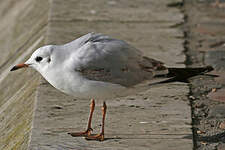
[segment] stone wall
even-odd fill
[[[36,95],[36,88],[39,83],[40,76],[32,70],[20,70],[16,72],[9,72],[10,68],[14,65],[25,61],[36,48],[44,44],[48,15],[48,1],[44,0],[8,0],[6,1],[0,1],[0,21],[1,19],[0,28],[0,76],[0,149],[2,150],[27,149],[29,139],[30,135],[33,111],[35,95]]]

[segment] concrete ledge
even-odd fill
[[[37,101],[30,145],[30,149],[49,149],[133,149],[192,149],[191,113],[188,104],[187,96],[189,90],[186,84],[178,83],[165,84],[151,87],[149,90],[133,95],[127,97],[107,100],[108,112],[106,122],[106,141],[102,142],[85,141],[83,138],[72,138],[66,132],[84,130],[89,112],[89,104],[90,100],[84,99],[76,99],[63,94],[52,87],[42,79],[42,83],[38,89],[37,96]],[[173,28],[172,26],[183,22],[183,14],[176,8],[167,8],[168,1],[151,1],[147,0],[131,2],[129,0],[121,2],[117,1],[105,1],[101,0],[97,2],[84,2],[70,1],[66,2],[58,0],[53,0],[51,3],[51,9],[46,40],[47,44],[63,44],[89,32],[101,32],[126,41],[143,51],[147,56],[155,58],[164,62],[169,66],[180,67],[185,66],[179,62],[184,62],[185,58],[183,51],[183,33],[179,28]],[[101,101],[97,99],[97,105],[95,115],[94,113],[93,127],[95,134],[99,131],[101,119],[101,115],[100,111]]]
[[[4,7],[8,6],[21,11],[21,21],[15,14],[19,12],[5,13],[1,12],[0,17],[7,18],[14,17],[12,37],[11,41],[15,41],[10,48],[10,53],[4,54],[5,60],[0,62],[0,80],[1,84],[0,91],[0,120],[4,123],[0,125],[1,136],[0,145],[0,149],[32,149],[36,150],[65,149],[153,149],[192,149],[191,115],[186,95],[189,91],[187,85],[182,83],[173,83],[153,86],[148,90],[137,94],[122,98],[107,100],[108,110],[106,121],[106,136],[107,140],[103,142],[86,141],[82,138],[73,138],[66,134],[71,131],[79,131],[85,128],[89,109],[89,100],[83,99],[75,99],[63,94],[52,87],[42,79],[40,82],[38,73],[30,70],[17,72],[12,74],[7,72],[11,65],[24,60],[38,47],[44,44],[63,44],[89,32],[100,32],[126,41],[141,50],[147,56],[163,61],[167,66],[180,67],[185,67],[180,63],[185,61],[183,44],[184,40],[182,31],[174,26],[183,22],[183,15],[179,9],[167,7],[169,3],[180,2],[180,0],[161,0],[157,1],[153,0],[118,1],[114,0],[107,1],[103,0],[93,1],[71,1],[52,0],[48,2],[44,1],[45,0],[28,2],[24,0],[17,4],[11,1],[5,4],[0,6]],[[94,115],[93,126],[94,132],[97,133],[100,127],[101,114],[99,110],[102,102],[97,100],[97,104],[96,111]],[[0,30],[4,30],[8,22],[6,20],[4,25],[0,25]],[[0,37],[0,43],[5,43],[4,38]],[[33,121],[31,130],[31,119]],[[30,137],[30,130],[33,131]],[[8,32],[3,32],[4,36]],[[8,45],[0,48],[4,49]]]

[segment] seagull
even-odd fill
[[[158,76],[178,77],[180,75],[182,78],[192,71],[191,75],[200,74],[198,73],[211,71],[213,67],[193,68],[194,69],[186,68],[166,68],[163,63],[157,60],[144,56],[141,51],[133,47],[124,41],[112,38],[106,35],[98,33],[89,33],[73,41],[63,45],[49,45],[38,48],[25,63],[15,65],[11,70],[12,71],[22,68],[26,68],[31,67],[37,71],[55,88],[69,95],[81,98],[86,98],[91,99],[90,112],[86,131],[82,132],[76,132],[68,133],[72,136],[75,137],[83,136],[88,140],[93,140],[104,141],[104,127],[107,107],[105,101],[103,102],[102,111],[102,125],[100,134],[95,135],[91,134],[92,130],[91,125],[92,117],[95,106],[95,99],[107,98],[112,97],[122,96],[135,86],[139,84],[152,79]]]

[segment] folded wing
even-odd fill
[[[82,38],[86,40],[80,41],[80,47],[76,50],[75,54],[71,56],[73,61],[69,61],[75,64],[70,66],[75,66],[74,71],[78,72],[85,78],[91,80],[101,81],[113,83],[122,85],[127,87],[135,85],[142,82],[146,80],[152,79],[155,75],[167,74],[167,70],[160,61],[159,61],[143,56],[141,52],[125,42],[121,40],[114,39],[104,35],[91,33],[86,38]]]

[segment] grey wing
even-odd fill
[[[122,85],[127,87],[135,85],[145,80],[152,79],[157,73],[157,71],[162,71],[168,72],[161,62],[143,56],[141,52],[134,48],[129,45],[123,41],[115,39],[99,34],[92,34],[91,38],[85,42],[85,44],[76,51],[76,58],[77,62],[76,66],[75,71],[79,72],[82,76],[90,80],[101,81],[113,83]]]

